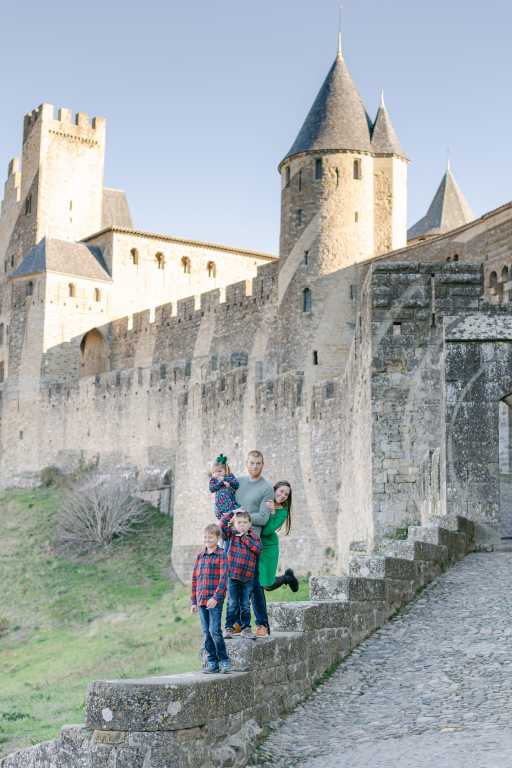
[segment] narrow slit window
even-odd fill
[[[304,253],[304,265],[307,266],[309,265],[309,250],[305,250]]]
[[[315,167],[314,165],[315,170],[314,172],[315,180],[319,180],[322,178],[323,174],[323,167],[322,158],[316,158],[315,161]]]
[[[95,302],[100,302],[101,300],[101,290],[98,288],[94,288],[94,298]]]
[[[355,223],[358,223],[359,219],[359,213],[356,211],[354,214],[354,219]]]
[[[312,308],[312,293],[310,288],[306,287],[303,291],[303,312],[308,313],[306,312],[311,312]]]
[[[162,252],[158,252],[155,256],[156,264],[157,262],[157,268],[162,271],[165,267],[165,258],[163,253]]]
[[[357,180],[361,180],[362,178],[362,168],[361,159],[355,159],[353,162],[353,178]]]
[[[132,248],[130,252],[132,264],[136,266],[137,265],[139,264],[139,253],[137,249],[136,248]]]
[[[25,204],[25,215],[29,215],[31,213],[32,209],[32,196],[30,195],[26,197]]]
[[[318,351],[314,349],[313,354],[313,365],[318,365],[319,363]]]
[[[298,209],[297,212],[297,225],[300,226],[302,225],[303,221],[303,211],[302,209]]]
[[[184,274],[190,274],[191,272],[191,262],[189,257],[184,256],[183,258],[182,256],[181,262]]]
[[[288,187],[290,183],[291,175],[291,171],[290,166],[287,166],[285,170],[285,186]]]
[[[207,264],[207,269],[208,277],[211,278],[215,278],[216,276],[216,265],[214,261],[209,261]]]
[[[336,166],[335,172],[336,184],[336,188],[340,187],[339,186],[339,170]]]
[[[301,191],[302,189],[302,171],[301,169],[298,173],[298,190]]]
[[[68,286],[68,296],[71,298],[75,298],[76,296],[76,288],[75,284],[71,283],[69,283]]]

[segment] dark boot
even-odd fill
[[[290,588],[292,592],[296,593],[299,589],[299,583],[292,569],[289,568],[285,570],[284,575],[285,582]]]
[[[286,584],[287,584],[286,578],[283,574],[283,576],[279,576],[277,577],[272,585],[264,588],[267,591],[272,591]]]

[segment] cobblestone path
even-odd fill
[[[512,765],[512,553],[472,554],[424,590],[419,598],[357,648],[328,681],[274,731],[260,749],[253,763],[275,768],[444,768],[505,768]]]

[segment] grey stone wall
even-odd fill
[[[311,601],[273,604],[271,610],[272,636],[264,640],[235,639],[227,642],[234,669],[233,674],[205,676],[199,672],[156,678],[97,681],[90,686],[87,694],[85,727],[66,726],[57,740],[14,753],[0,761],[0,768],[200,768],[242,768],[271,723],[275,727],[281,718],[302,702],[325,675],[401,606],[414,598],[417,591],[472,549],[474,538],[473,524],[462,518],[446,518],[445,527],[433,526],[411,528],[408,541],[396,542],[383,556],[356,556],[351,562],[349,575],[344,577],[313,577],[310,583]]]

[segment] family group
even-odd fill
[[[214,499],[214,513],[219,523],[208,524],[204,530],[203,547],[196,557],[192,579],[191,611],[199,614],[203,634],[206,663],[203,670],[206,674],[227,673],[231,667],[224,639],[243,638],[253,640],[269,636],[270,632],[265,593],[283,586],[289,586],[292,591],[298,591],[298,581],[291,569],[286,569],[283,575],[277,576],[279,556],[279,539],[277,533],[281,528],[287,535],[291,528],[292,489],[289,481],[280,481],[273,486],[263,475],[264,460],[261,451],[253,450],[247,455],[247,476],[236,477],[230,470],[226,458],[222,453],[212,464],[208,488]],[[222,614],[226,592],[228,597],[224,633],[222,629]],[[251,628],[251,603],[254,614],[255,634]]]

